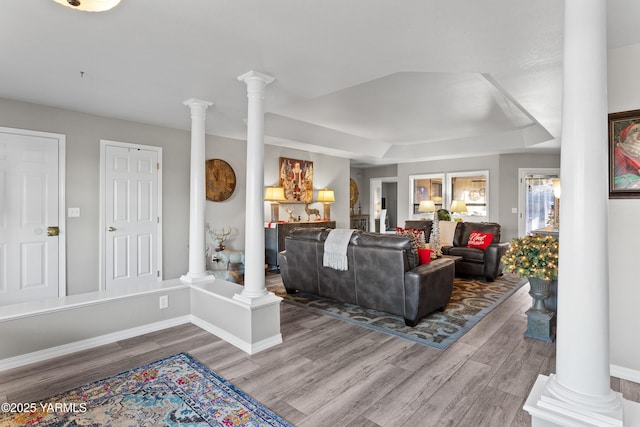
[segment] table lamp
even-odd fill
[[[330,204],[335,202],[334,190],[324,189],[318,190],[318,195],[317,202],[323,203],[323,210],[325,220],[330,220]]]
[[[461,200],[453,200],[450,207],[450,211],[453,213],[457,213],[460,214],[468,212],[467,207],[465,201]],[[462,220],[462,216],[459,216],[460,220]]]
[[[428,200],[424,201],[420,201],[418,209],[418,212],[431,213],[435,212],[435,204],[433,200]],[[428,219],[426,215],[423,219]]]
[[[264,200],[272,202],[271,205],[271,222],[279,222],[279,202],[286,200],[284,194],[284,187],[270,186],[272,187],[266,187],[265,193]]]

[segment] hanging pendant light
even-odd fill
[[[99,12],[106,11],[111,9],[120,3],[120,0],[54,0],[55,2],[74,9],[84,11],[95,12]]]

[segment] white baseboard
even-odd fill
[[[251,355],[276,345],[282,343],[282,338],[281,333],[255,343],[251,343],[243,340],[216,326],[197,317],[198,316],[191,315],[191,323],[235,346],[241,350]]]
[[[145,334],[191,322],[191,316],[187,315],[154,323],[111,333],[104,335],[54,347],[13,357],[0,360],[0,371],[6,370],[57,357],[107,344]]]
[[[618,366],[611,364],[610,367],[610,375],[614,377],[634,382],[640,384],[640,371]]]

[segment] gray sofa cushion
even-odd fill
[[[325,228],[319,227],[316,228],[312,227],[307,228],[295,228],[291,230],[290,235],[295,236],[296,239],[300,239],[317,241],[324,241],[330,230]]]
[[[480,249],[475,248],[463,247],[450,247],[447,252],[448,255],[461,256],[467,261],[473,261],[481,263],[484,263],[485,259],[485,251]]]

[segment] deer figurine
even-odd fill
[[[231,233],[231,226],[226,232],[223,227],[221,230],[214,228],[210,230],[208,222],[207,227],[208,231],[214,242],[217,246],[214,251],[219,252],[225,249],[224,241],[225,242]]]
[[[311,221],[311,215],[315,215],[317,220],[318,219],[320,218],[320,214],[318,209],[314,208],[309,208],[309,203],[305,204],[305,212],[307,213],[308,221]]]
[[[291,222],[295,222],[297,221],[295,217],[293,215],[293,209],[287,208],[283,209],[289,214],[288,221]]]

